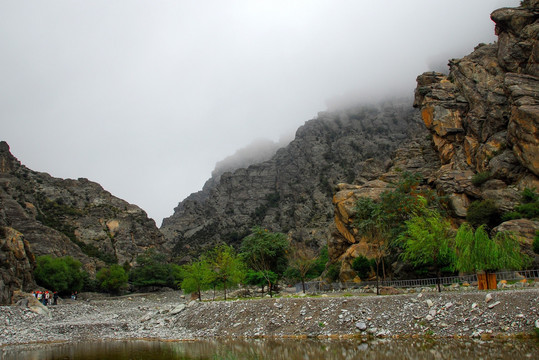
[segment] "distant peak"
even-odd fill
[[[7,142],[3,141],[0,141],[0,151],[3,152],[10,152],[10,148]]]

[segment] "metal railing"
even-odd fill
[[[427,287],[436,286],[439,280],[441,285],[447,285],[469,283],[477,282],[477,274],[456,276],[436,278],[411,279],[405,280],[379,280],[379,286],[385,286],[402,288]],[[346,282],[329,283],[316,281],[312,282],[305,282],[305,291],[311,293],[350,290],[376,286],[376,281]],[[539,269],[533,270],[511,271],[496,272],[497,281],[505,280],[508,281],[527,279],[539,279]],[[295,285],[296,292],[303,292],[302,282]]]

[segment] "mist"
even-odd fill
[[[496,8],[518,6],[518,0],[486,0],[441,2],[429,0],[397,1],[310,0],[152,1],[147,0],[87,1],[60,0],[52,1],[0,1],[0,102],[1,140],[7,141],[13,154],[29,168],[63,178],[84,177],[97,182],[114,195],[142,207],[159,224],[183,198],[202,188],[217,163],[261,137],[275,143],[333,104],[375,100],[384,96],[411,96],[417,75],[430,70],[446,70],[447,60],[469,54],[478,43],[494,42],[494,24],[488,16]]]

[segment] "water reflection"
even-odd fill
[[[539,359],[539,345],[536,340],[484,341],[445,339],[441,340],[417,339],[386,340],[386,339],[363,342],[356,340],[322,340],[258,339],[246,340],[218,339],[220,340],[185,342],[142,341],[106,341],[86,343],[75,343],[28,345],[11,346],[0,349],[0,360],[37,359],[41,360],[72,359],[85,360],[96,359],[113,360],[202,359],[222,360],[249,359],[270,359],[274,360],[285,359],[297,360],[302,359],[327,359],[332,360],[355,359],[509,359]]]

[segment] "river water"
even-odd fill
[[[171,342],[134,340],[128,341],[107,341],[71,343],[19,345],[0,348],[0,360],[38,360],[69,359],[88,360],[93,359],[113,360],[202,359],[218,360],[255,359],[290,360],[323,359],[335,360],[352,359],[509,359],[539,359],[539,341],[535,339],[490,340],[485,341],[466,339],[380,339],[368,341],[354,340],[329,340],[307,339],[298,340],[286,339],[254,339],[246,340],[221,339],[215,340]]]

